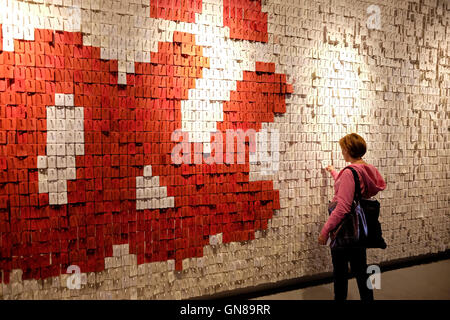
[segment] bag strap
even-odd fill
[[[350,166],[348,166],[344,168],[344,170],[348,168],[349,169],[351,170],[354,178],[355,184],[355,189],[354,200],[355,198],[358,202],[361,198],[361,194],[360,181],[357,173],[355,169]]]

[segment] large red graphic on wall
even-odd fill
[[[181,101],[188,99],[188,90],[195,87],[195,79],[202,77],[202,70],[209,67],[209,62],[192,34],[175,32],[173,42],[159,42],[158,52],[151,52],[151,63],[135,62],[135,74],[127,74],[126,85],[118,85],[118,61],[100,59],[100,48],[83,45],[82,34],[36,29],[34,41],[15,40],[13,52],[0,51],[0,269],[3,282],[8,283],[11,270],[22,269],[24,279],[41,279],[66,273],[68,265],[78,265],[82,272],[102,271],[105,267],[105,257],[113,255],[113,245],[129,243],[130,253],[137,255],[138,264],[174,259],[176,270],[182,270],[182,259],[202,256],[210,235],[223,233],[223,242],[253,240],[256,230],[266,229],[274,210],[279,208],[279,194],[271,181],[249,181],[248,149],[245,164],[172,164],[171,152],[176,143],[170,139],[172,132],[181,127]],[[38,157],[49,155],[48,122],[49,106],[57,106],[54,110],[58,111],[58,99],[73,96],[69,105],[82,109],[83,151],[75,155],[75,179],[66,177],[65,204],[56,204],[39,186]],[[275,113],[285,113],[285,95],[293,89],[286,82],[286,75],[276,74],[274,64],[258,63],[256,71],[244,71],[244,78],[223,105],[224,117],[217,130],[261,128],[261,123],[273,121]],[[144,177],[144,167],[151,165],[152,177],[159,177],[158,186],[166,186],[168,196],[174,199],[173,206],[153,209],[137,209],[137,177]],[[257,12],[256,27],[248,23],[233,31],[233,38],[267,42],[267,17],[255,3],[259,1],[223,1],[228,24],[233,25],[235,18],[229,12],[246,2]],[[151,14],[157,17],[191,22],[190,10],[171,8],[176,14],[154,8]],[[202,1],[193,1],[198,5],[196,10],[200,10]]]

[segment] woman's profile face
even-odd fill
[[[345,161],[348,162],[349,162],[349,157],[348,153],[345,149],[341,148],[342,154],[344,158]]]

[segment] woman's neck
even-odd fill
[[[349,162],[352,164],[359,163],[365,163],[365,161],[361,158],[357,159],[353,159]]]

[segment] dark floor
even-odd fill
[[[444,260],[442,261],[425,264],[384,272],[381,274],[380,289],[374,289],[374,298],[377,300],[446,300],[450,300],[450,260]],[[254,300],[270,299],[277,300],[326,300],[333,299],[333,283],[284,292],[277,294],[258,297]],[[355,279],[351,279],[349,283],[348,300],[359,300],[359,295]]]

